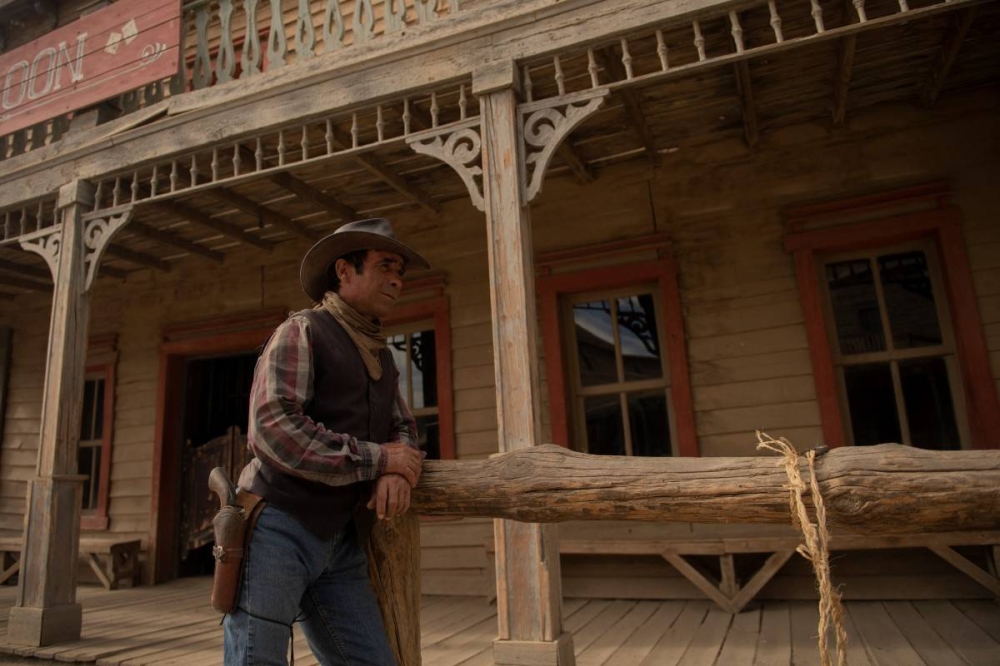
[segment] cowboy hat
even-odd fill
[[[361,250],[381,250],[396,253],[404,257],[407,267],[425,269],[430,267],[428,262],[416,252],[396,239],[389,220],[382,218],[375,218],[348,223],[342,226],[316,243],[305,255],[300,266],[300,281],[305,293],[316,302],[322,302],[325,292],[329,289],[330,279],[328,272],[331,265],[346,254]]]

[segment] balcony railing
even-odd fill
[[[317,56],[376,40],[390,40],[413,26],[424,25],[449,17],[472,5],[482,5],[485,0],[195,0],[183,6],[181,67],[177,75],[134,89],[108,102],[125,115],[155,104],[171,96],[260,75],[287,66],[305,62]],[[43,147],[61,139],[70,129],[71,112],[0,137],[0,161]]]

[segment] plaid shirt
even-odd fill
[[[292,316],[278,327],[257,362],[250,399],[249,445],[256,457],[240,477],[240,485],[248,489],[262,461],[293,476],[333,486],[339,486],[374,479],[384,472],[387,459],[378,443],[360,440],[348,434],[332,432],[305,414],[313,396],[313,362],[310,326],[306,317]],[[399,391],[397,381],[388,442],[401,442],[417,448],[416,423]],[[398,371],[393,367],[385,369],[398,375]]]

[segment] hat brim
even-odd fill
[[[379,250],[393,252],[403,256],[409,269],[426,269],[431,267],[422,256],[401,242],[382,235],[363,231],[346,231],[330,235],[320,240],[307,252],[300,265],[300,279],[302,287],[306,294],[316,302],[322,302],[325,293],[329,287],[329,278],[327,274],[329,266],[342,256],[359,250]]]

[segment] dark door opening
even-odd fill
[[[227,470],[234,483],[250,456],[246,446],[249,398],[257,353],[187,360],[183,412],[183,445],[180,464],[180,507],[178,576],[194,576],[212,573],[214,565],[212,554],[213,537],[211,521],[218,509],[218,498],[208,489],[207,482],[210,471],[218,466]]]

